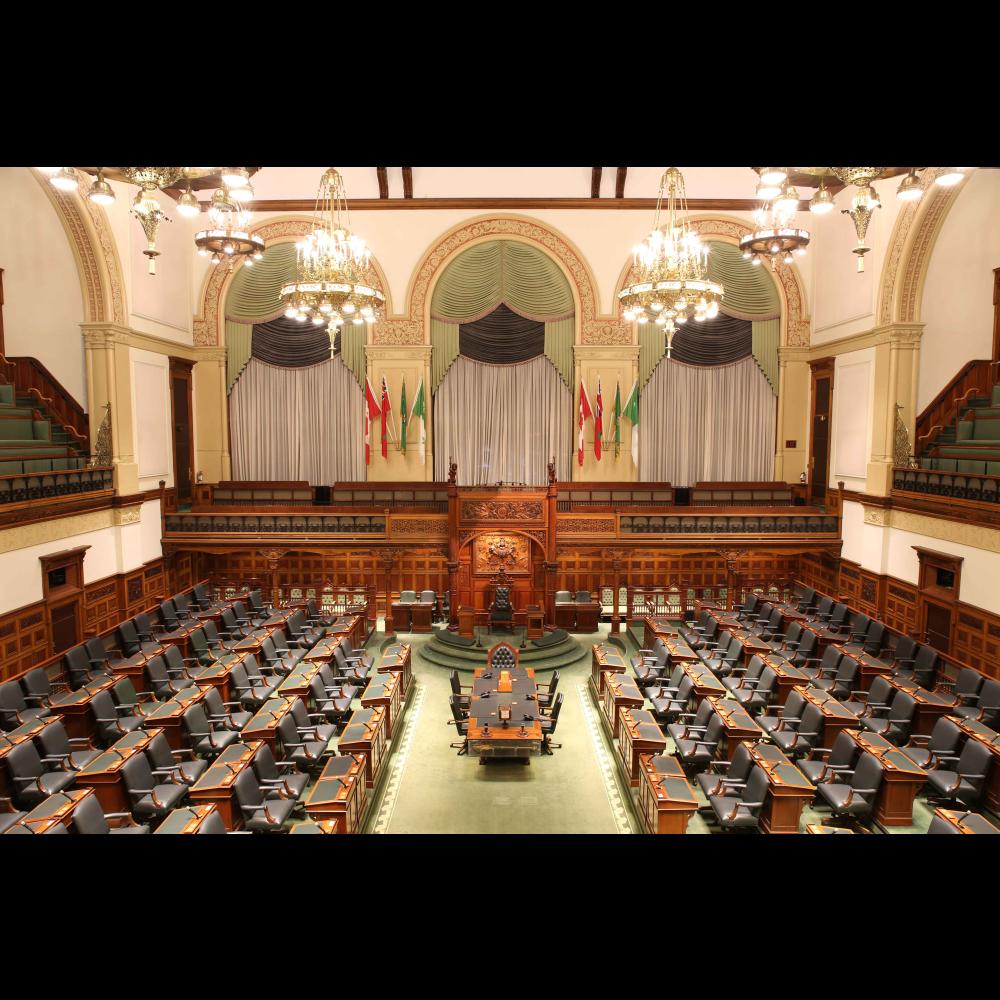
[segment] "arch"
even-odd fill
[[[193,329],[195,346],[224,346],[224,303],[230,286],[243,264],[241,259],[230,268],[211,267],[202,285],[200,314],[194,318]],[[250,232],[263,236],[266,246],[278,243],[295,241],[307,235],[315,226],[315,218],[311,216],[288,216],[264,220],[252,226]],[[386,314],[390,315],[392,306],[387,279],[376,258],[371,257],[377,287],[386,297]]]
[[[79,194],[90,181],[89,176],[73,168],[79,183],[77,191],[67,192],[57,189],[36,169],[28,168],[52,204],[66,232],[78,268],[84,307],[84,322],[89,323],[109,322],[123,326],[127,326],[127,306],[121,266],[115,241],[104,209]]]
[[[505,526],[499,527],[486,527],[466,530],[461,532],[459,538],[459,555],[479,536],[501,533],[507,535],[518,535],[527,539],[529,543],[534,543],[540,548],[543,560],[545,556],[546,548],[543,538],[538,536],[545,533],[541,531],[534,532]]]
[[[804,314],[805,293],[797,266],[780,263],[771,274],[775,278],[782,307],[781,324],[781,346],[808,347],[810,338],[810,318]],[[737,245],[741,237],[752,231],[752,227],[744,221],[728,216],[698,216],[691,219],[691,226],[700,236]],[[614,291],[616,315],[620,315],[618,295],[622,288],[638,279],[634,272],[634,264],[629,260],[623,267]]]
[[[951,188],[946,188],[933,184],[919,201],[905,204],[897,216],[881,271],[878,298],[877,322],[881,326],[897,323],[920,323],[921,306],[925,280],[932,252],[946,216],[969,178],[967,174],[963,181]]]
[[[433,288],[447,264],[462,251],[477,243],[499,239],[523,242],[537,246],[558,264],[568,281],[573,294],[577,326],[576,344],[634,343],[634,335],[631,326],[613,317],[599,315],[596,279],[582,253],[561,233],[538,220],[518,215],[487,215],[464,221],[444,233],[425,252],[412,273],[407,292],[406,310],[403,316],[378,324],[373,343],[388,345],[426,345],[429,341],[430,300]]]

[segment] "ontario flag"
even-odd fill
[[[596,460],[600,461],[602,456],[603,414],[603,406],[600,376],[598,375],[595,415],[595,435],[594,448]]]
[[[383,458],[388,458],[388,437],[387,426],[391,409],[386,379],[383,374],[382,379],[381,414],[381,451]]]
[[[380,414],[380,407],[369,379],[366,378],[365,399],[365,459],[366,465],[370,463],[371,445],[371,429],[372,423]]]
[[[579,419],[578,452],[578,462],[581,467],[584,462],[584,429],[585,421],[593,416],[593,414],[584,382],[581,379],[580,388]]]

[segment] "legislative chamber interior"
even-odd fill
[[[992,167],[0,167],[0,835],[715,834],[717,845],[770,834],[858,836],[1000,834],[1000,205],[1000,170]]]

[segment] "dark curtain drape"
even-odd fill
[[[282,317],[270,321],[253,325],[251,356],[272,365],[293,368],[310,366],[330,359],[330,342],[326,324],[318,326]],[[341,334],[338,329],[335,341],[335,353],[339,355]]]
[[[752,332],[752,321],[730,317],[720,312],[715,318],[699,323],[691,319],[674,335],[670,356],[675,360],[690,365],[715,365],[730,364],[751,354],[753,349]]]
[[[495,310],[479,320],[459,325],[459,354],[476,361],[494,364],[514,364],[529,360],[543,353],[545,348],[545,323],[524,318],[501,304]]]

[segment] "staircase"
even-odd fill
[[[1000,383],[969,389],[961,396],[953,398],[953,416],[946,424],[936,423],[925,434],[923,443],[918,433],[919,463],[921,468],[938,471],[965,474],[994,476],[1000,474]],[[991,366],[990,371],[994,378],[998,368]]]
[[[59,471],[85,467],[87,459],[85,442],[81,445],[79,432],[66,426],[49,414],[48,407],[41,406],[35,393],[20,391],[18,387],[9,383],[0,383],[0,476]]]

